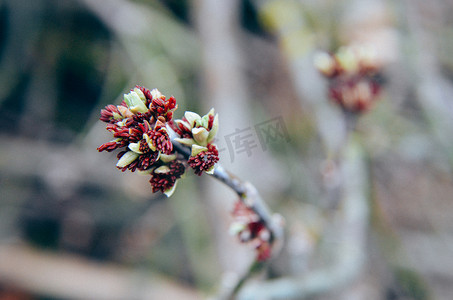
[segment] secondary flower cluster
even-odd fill
[[[357,113],[365,111],[369,109],[380,93],[382,86],[382,82],[380,72],[381,67],[374,52],[369,48],[354,46],[340,48],[335,54],[320,52],[315,57],[315,66],[320,72],[325,77],[329,80],[329,98],[341,106],[343,110]]]
[[[271,233],[262,220],[255,212],[242,201],[238,199],[235,204],[232,213],[234,220],[230,228],[231,233],[238,236],[241,243],[249,243],[256,249],[257,257],[257,261],[264,261],[271,257]]]
[[[215,115],[213,108],[206,115],[202,117],[193,112],[185,112],[184,117],[180,120],[175,120],[175,122],[171,124],[173,129],[181,137],[174,140],[191,148],[191,155],[188,161],[189,166],[194,169],[194,170],[197,175],[201,175],[204,170],[208,174],[213,173],[215,164],[219,161],[219,153],[217,147],[212,143],[218,130],[218,115]]]
[[[154,192],[160,191],[169,196],[174,192],[177,181],[184,174],[187,164],[194,169],[196,174],[201,175],[203,171],[213,172],[214,166],[219,160],[216,146],[212,143],[218,127],[218,117],[212,109],[207,115],[202,117],[192,112],[186,112],[183,120],[173,120],[173,113],[178,108],[174,97],[167,98],[156,89],[150,90],[141,86],[137,86],[124,96],[124,100],[119,106],[107,105],[101,112],[100,120],[108,124],[106,129],[113,134],[114,139],[98,147],[99,152],[106,151],[110,152],[119,149],[117,167],[123,171],[129,170],[133,172],[137,170],[142,173],[151,175],[150,183]],[[188,161],[180,154],[175,151],[169,133],[170,128],[174,128],[182,136],[178,140],[184,144],[192,147],[191,155]]]

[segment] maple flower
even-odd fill
[[[133,116],[133,114],[128,108],[125,103],[124,101],[120,106],[108,105],[105,108],[101,110],[101,115],[100,120],[105,122],[108,123],[114,123],[118,121],[119,120]]]
[[[381,66],[375,52],[370,48],[354,46],[343,47],[333,54],[322,52],[315,55],[314,64],[321,74],[328,79],[329,98],[340,106],[343,110],[358,113],[366,111],[369,109],[378,97],[381,91],[382,83],[380,72]]]
[[[215,114],[214,109],[211,109],[207,114],[202,117],[196,113],[189,111],[185,112],[184,116],[181,120],[177,120],[173,123],[172,127],[180,137],[174,140],[191,148],[191,154],[188,163],[191,168],[195,170],[195,174],[200,175],[204,172],[210,174],[214,173],[215,165],[219,160],[219,153],[217,147],[212,143],[218,130],[218,114]]]
[[[216,146],[212,144],[208,144],[207,147],[203,147],[195,145],[192,146],[192,151],[191,156],[188,160],[188,163],[191,168],[194,169],[195,173],[200,176],[204,171],[209,174],[213,173],[215,165],[219,160],[219,153]]]
[[[172,156],[173,150],[173,145],[166,128],[167,122],[172,120],[173,112],[177,107],[174,97],[167,98],[160,93],[157,89],[149,90],[146,88],[137,86],[132,90],[124,95],[124,99],[120,105],[107,105],[101,112],[100,120],[108,124],[106,128],[112,134],[114,139],[98,147],[99,152],[105,151],[109,152],[119,149],[117,167],[123,171],[129,170],[133,172],[137,170],[146,173],[152,174],[152,178],[163,177],[167,182],[165,185],[162,180],[150,180],[154,192],[158,190],[165,192],[175,184],[175,179],[181,176],[180,172],[184,173],[184,168],[174,162],[169,166],[172,166],[171,172],[165,176],[156,174],[161,174],[164,167],[162,164],[169,163],[169,157],[175,160],[176,156]],[[166,161],[160,157],[167,157]],[[160,166],[160,171],[155,172]]]
[[[378,81],[369,78],[355,77],[345,79],[332,81],[329,88],[329,97],[347,111],[360,112],[369,110],[370,108],[381,91],[381,87]]]
[[[119,150],[117,156],[118,160],[116,167],[123,171],[129,170],[132,172],[137,171],[151,176],[150,182],[153,192],[160,191],[168,196],[173,193],[178,179],[183,175],[187,165],[194,169],[196,174],[200,175],[204,172],[212,173],[216,164],[219,160],[217,147],[212,143],[218,128],[218,117],[212,108],[204,117],[192,112],[186,112],[181,120],[173,121],[173,113],[178,108],[174,97],[167,98],[157,89],[150,90],[140,86],[136,86],[130,92],[124,95],[124,99],[120,105],[107,105],[101,112],[100,120],[107,123],[106,129],[113,134],[113,140],[105,143],[97,148],[98,152]],[[191,147],[191,155],[187,160],[183,155],[176,152],[169,134],[169,127],[179,135],[175,140],[186,146]]]
[[[149,136],[149,139],[153,146],[159,151],[163,153],[168,155],[169,153],[170,155],[173,150],[173,146],[172,144],[166,128],[165,124],[159,120],[157,120],[156,124],[153,131],[152,130]]]
[[[173,113],[177,108],[176,99],[172,96],[167,99],[159,90],[155,89],[151,90],[151,91],[145,88],[140,86],[135,87],[140,90],[143,94],[146,100],[145,104],[155,115],[157,119],[159,116],[164,118],[164,122],[168,122],[172,120]]]
[[[174,160],[169,163],[161,165],[162,166],[157,167],[151,171],[151,177],[150,182],[152,186],[153,192],[160,191],[168,196],[168,197],[172,195],[175,190],[178,179],[184,174],[185,168],[184,164],[177,160]]]
[[[241,243],[250,243],[255,248],[257,256],[256,257],[257,261],[264,261],[271,257],[271,233],[259,216],[249,207],[244,202],[239,199],[236,202],[233,209],[232,214],[234,221],[230,227],[230,233],[236,235]]]

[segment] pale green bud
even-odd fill
[[[133,151],[128,151],[120,158],[116,165],[117,167],[121,168],[125,167],[134,161],[139,157],[139,154],[138,154]]]
[[[146,134],[143,134],[143,138],[144,138],[148,146],[152,151],[156,151],[156,149],[157,149],[148,135],[149,134],[144,133]]]
[[[195,144],[193,146],[192,144],[191,152],[191,156],[195,156],[199,154],[201,152],[206,151],[209,149],[206,147]]]
[[[129,93],[124,95],[124,99],[131,112],[136,113],[138,112],[145,113],[149,110],[148,109],[145,104],[140,97],[135,91],[133,91]]]
[[[209,169],[204,172],[210,175],[214,174],[216,168],[216,164],[214,165]]]
[[[151,90],[151,94],[153,99],[160,98],[163,96],[161,92],[156,88],[155,88]]]
[[[213,125],[210,131],[208,136],[207,141],[209,143],[214,139],[216,134],[218,130],[219,124],[219,119],[218,114],[216,114],[213,121]]]
[[[126,120],[123,120],[119,121],[115,124],[120,127],[124,127],[126,122],[124,121]]]
[[[139,97],[143,102],[146,102],[146,98],[142,91],[138,88],[134,88],[134,91]]]
[[[197,127],[199,128],[193,128],[192,130],[192,134],[195,141],[199,144],[203,146],[206,146],[207,144],[207,140],[209,133],[206,129],[202,127]]]
[[[144,170],[137,170],[138,174],[143,175],[150,175],[153,171],[153,170],[151,167],[150,169]]]
[[[138,154],[143,154],[143,152],[139,150],[140,146],[140,144],[138,143],[130,143],[128,146],[129,149]]]
[[[164,194],[168,197],[169,197],[173,194],[176,189],[176,187],[178,180],[176,180],[173,186],[170,188],[164,191]]]
[[[208,129],[209,120],[210,116],[214,116],[215,113],[214,108],[211,108],[209,112],[205,115],[202,118],[200,125]]]
[[[169,172],[170,172],[170,168],[167,166],[165,165],[163,165],[159,167],[154,170],[154,173],[159,174],[165,174]]]
[[[187,120],[190,126],[190,130],[191,129],[198,120],[198,123],[201,118],[200,115],[199,115],[196,113],[188,111],[186,111],[184,115],[184,116]]]
[[[209,112],[207,114],[208,118],[210,115],[214,116],[215,112],[214,108],[211,108]]]
[[[205,115],[196,123],[199,123],[195,125],[201,126],[205,128],[208,128],[209,119],[209,115]]]
[[[171,155],[163,154],[163,152],[160,156],[160,160],[164,162],[165,163],[171,162],[172,161],[176,159],[176,154],[169,154]]]
[[[194,139],[190,138],[176,138],[174,139],[175,141],[187,146],[191,146],[196,143],[195,142]]]
[[[122,116],[119,114],[115,112],[113,112],[113,118],[116,120],[122,119]]]
[[[179,126],[181,124],[188,130],[190,131],[192,128],[192,127],[188,122],[181,120],[175,120],[176,124]]]
[[[127,118],[132,117],[133,115],[133,114],[128,108],[121,105],[120,105],[118,106],[117,107],[118,111],[121,113],[122,117]]]

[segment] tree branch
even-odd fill
[[[273,280],[246,285],[238,295],[238,299],[301,299],[325,293],[346,285],[356,278],[360,272],[365,258],[364,252],[369,215],[369,209],[367,201],[368,187],[368,178],[362,150],[359,144],[351,138],[346,146],[345,153],[342,158],[341,172],[343,183],[343,201],[341,205],[342,209],[340,212],[342,219],[338,225],[341,242],[335,251],[336,255],[334,263],[328,266],[309,272],[306,276],[285,277]]]
[[[250,183],[240,179],[227,170],[219,163],[217,163],[214,172],[211,176],[222,182],[233,190],[240,197],[242,201],[258,215],[264,224],[271,232],[271,240],[279,240],[283,238],[283,226],[282,218],[277,214],[272,214],[266,203],[264,201],[255,187]],[[174,140],[179,136],[168,126],[166,126],[174,147],[177,152],[181,154],[187,159],[190,157],[190,149]]]
[[[222,182],[233,190],[240,198],[243,203],[257,214],[266,228],[268,228],[271,235],[270,240],[273,256],[278,253],[281,247],[284,233],[283,226],[284,225],[283,218],[278,214],[272,214],[269,208],[260,195],[256,188],[249,182],[243,181],[228,171],[219,163],[217,163],[214,172],[211,176]],[[217,298],[220,299],[231,299],[254,273],[259,270],[264,266],[263,262],[254,261],[250,266],[247,272],[233,284],[221,291]],[[187,159],[190,157],[190,149],[174,140],[179,136],[168,126],[166,126],[172,141],[175,150]]]

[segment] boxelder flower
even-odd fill
[[[230,233],[238,236],[241,243],[249,243],[256,249],[257,257],[256,256],[257,261],[264,261],[271,257],[271,233],[264,223],[256,213],[239,199],[236,202],[233,209],[232,214],[234,221],[230,227]]]
[[[160,116],[164,118],[164,122],[167,121],[171,121],[173,116],[173,112],[177,109],[176,99],[172,96],[168,99],[163,95],[156,88],[150,91],[145,88],[137,86],[137,88],[141,90],[144,95],[146,99],[145,105],[152,111],[155,113],[156,117]]]
[[[204,171],[209,174],[214,173],[215,165],[219,160],[219,153],[217,147],[212,143],[218,130],[218,114],[215,114],[214,109],[211,109],[208,113],[202,117],[194,112],[185,112],[184,116],[181,120],[177,120],[173,123],[172,127],[180,137],[174,140],[180,143],[191,147],[191,155],[188,161],[189,166],[194,170],[196,175],[201,175]]]
[[[219,160],[219,153],[215,145],[211,144],[208,144],[207,147],[204,147],[196,145],[192,145],[192,151],[191,156],[188,161],[189,166],[196,172],[194,173],[200,176],[204,170],[209,174],[213,173],[215,165]]]
[[[314,63],[321,74],[329,80],[329,90],[328,94],[329,98],[339,105],[343,110],[358,113],[368,110],[379,96],[382,86],[382,77],[380,73],[381,66],[376,55],[372,49],[363,47],[354,47],[342,47],[334,54],[321,52],[316,55]]]
[[[108,105],[104,108],[106,109],[101,110],[101,115],[100,120],[101,120],[107,123],[114,123],[118,121],[119,120],[133,116],[133,114],[128,108],[125,103],[124,101],[120,106]]]
[[[168,195],[173,191],[177,180],[184,172],[184,165],[176,160],[177,156],[173,154],[173,146],[166,128],[167,122],[172,121],[173,112],[177,107],[175,97],[166,98],[157,89],[149,90],[143,87],[137,86],[124,96],[124,100],[119,106],[109,105],[102,109],[100,120],[107,123],[106,129],[113,134],[114,139],[98,147],[98,151],[111,151],[119,149],[117,167],[123,171],[127,170],[134,171],[138,170],[152,175],[150,182],[153,188],[153,192],[160,190]],[[169,172],[161,172],[167,167]]]
[[[106,128],[112,134],[114,139],[98,147],[99,152],[105,151],[110,152],[119,148],[117,168],[123,171],[129,170],[133,172],[137,170],[142,173],[151,175],[150,183],[154,192],[160,191],[168,196],[174,192],[177,181],[183,174],[186,168],[185,164],[189,165],[194,169],[196,174],[201,175],[203,171],[212,172],[219,159],[217,147],[212,143],[218,127],[218,117],[212,109],[207,115],[202,117],[192,112],[186,112],[182,120],[173,121],[173,113],[178,108],[174,97],[167,98],[157,89],[149,90],[145,87],[137,86],[123,97],[125,98],[119,106],[107,105],[101,112],[100,120],[108,124]],[[187,146],[192,147],[191,156],[186,162],[182,154],[176,153],[169,135],[169,126],[181,137],[176,140]]]
[[[151,176],[150,182],[152,186],[153,192],[161,191],[168,196],[172,195],[176,187],[177,180],[184,174],[185,168],[184,164],[177,160],[174,160],[168,164],[164,164],[156,168],[151,171]]]

